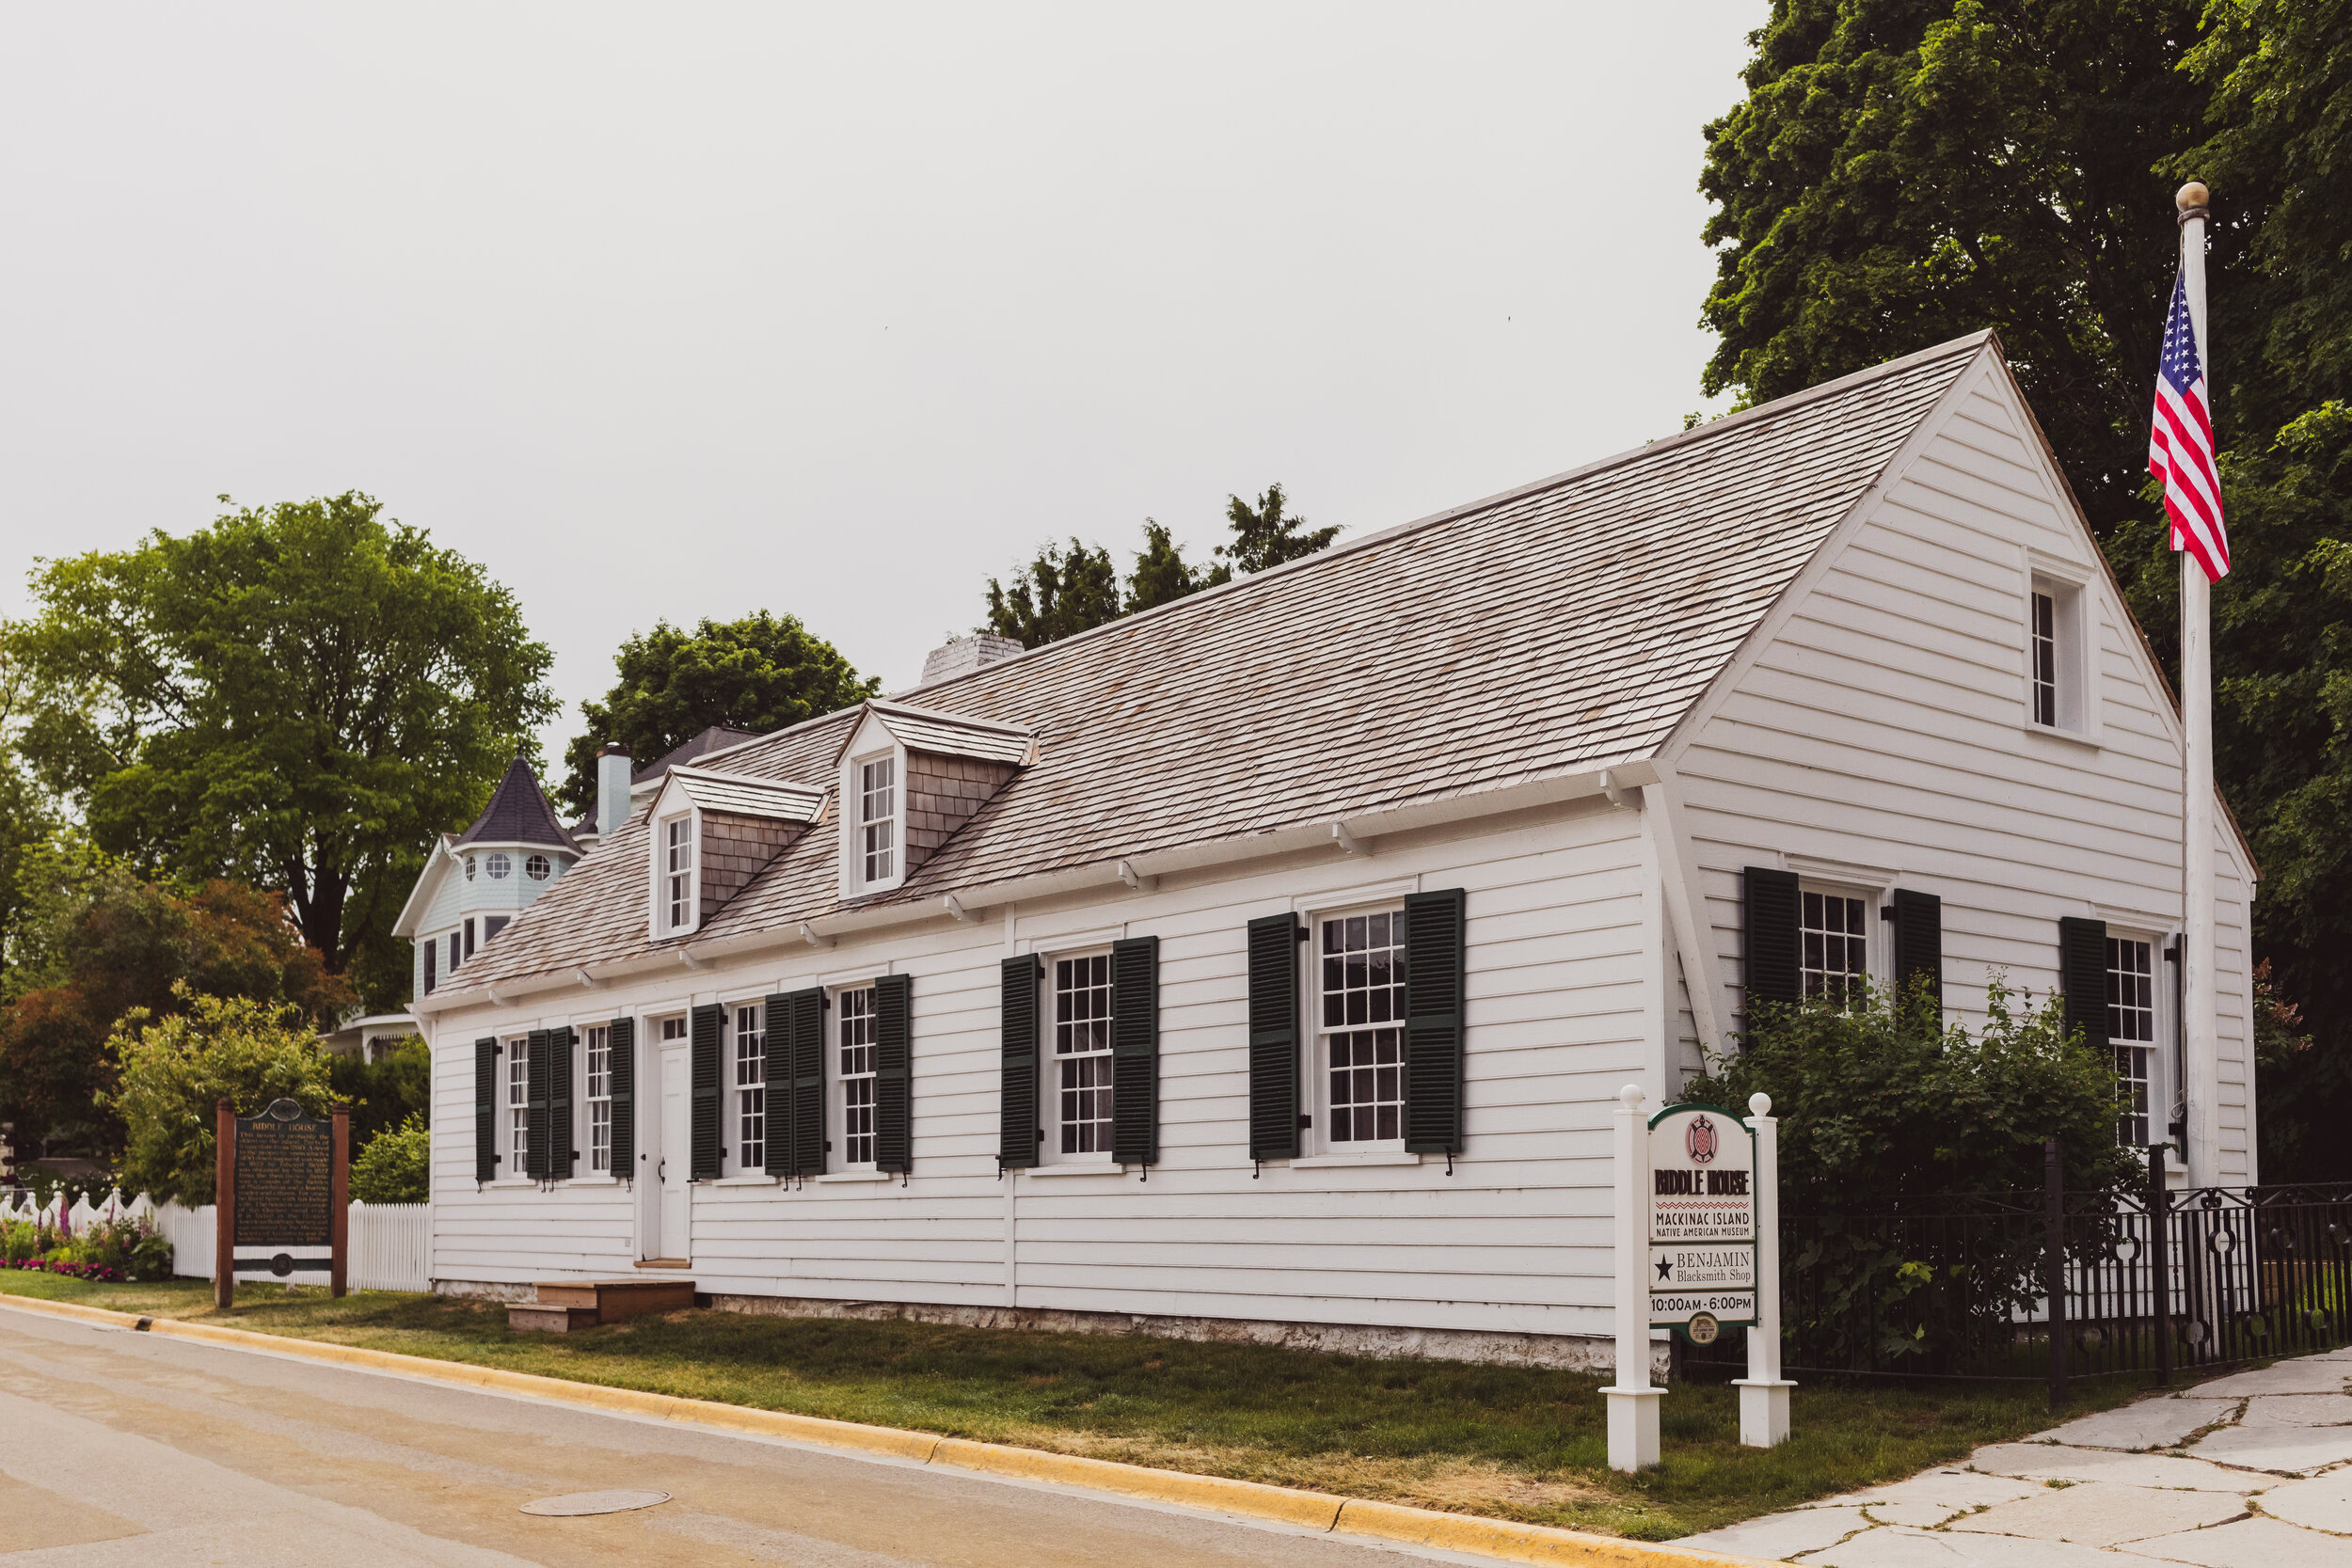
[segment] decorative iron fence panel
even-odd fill
[[[1788,1213],[1782,1217],[1784,1363],[1790,1370],[2018,1380],[2172,1370],[2328,1349],[2352,1341],[2352,1182],[2324,1186],[2198,1189],[2153,1195],[2131,1192],[2064,1193],[2057,1225],[2063,1282],[2055,1344],[2050,1308],[2053,1212],[2046,1193],[1915,1197],[1869,1212]],[[1745,1368],[1742,1337],[1727,1334],[1710,1347],[1684,1347],[1691,1369]],[[2152,1202],[2162,1210],[2161,1226],[2151,1223]]]

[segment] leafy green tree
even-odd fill
[[[122,1129],[103,1107],[111,1083],[107,1041],[127,1013],[165,1017],[182,1010],[185,990],[291,1006],[315,1027],[326,1026],[354,1000],[344,982],[326,970],[322,954],[304,946],[278,896],[219,879],[187,891],[138,878],[129,867],[69,835],[39,847],[24,876],[26,908],[20,951],[0,1011],[0,1118],[16,1122],[21,1140],[63,1140],[97,1153],[119,1147]]]
[[[304,940],[340,973],[364,946],[384,943],[433,836],[479,808],[524,735],[554,710],[545,681],[549,653],[528,635],[512,594],[420,530],[384,519],[380,502],[358,493],[231,512],[183,538],[157,531],[134,549],[44,562],[31,578],[38,614],[11,631],[10,651],[36,678],[40,699],[22,747],[51,782],[80,803],[91,834],[105,849],[191,881],[221,876],[284,890]]]
[[[1168,528],[1147,516],[1144,523],[1145,542],[1127,582],[1123,611],[1130,614],[1173,601],[1227,579],[1230,574],[1220,565],[1208,572],[1198,572],[1185,561]]]
[[[1701,191],[1716,204],[1703,236],[1718,252],[1718,275],[1702,314],[1721,340],[1702,379],[1710,396],[1737,388],[1748,402],[1767,401],[1971,331],[1994,326],[2094,527],[2104,531],[2140,509],[2149,406],[2176,249],[2171,180],[2158,166],[2202,136],[2206,87],[2181,69],[2205,0],[1776,0],[1745,73],[1747,98],[1709,126]]]
[[[1335,526],[1309,530],[1306,518],[1290,515],[1282,487],[1279,483],[1269,485],[1253,506],[1236,495],[1229,495],[1228,518],[1233,538],[1215,550],[1221,560],[1219,572],[1207,586],[1226,580],[1227,575],[1248,575],[1309,556],[1327,547],[1341,531]]]
[[[423,1203],[430,1199],[430,1132],[422,1117],[412,1116],[396,1127],[381,1132],[365,1145],[352,1162],[349,1194],[354,1200],[371,1204]]]
[[[1017,641],[1029,649],[1057,641],[1117,619],[1122,613],[1116,571],[1107,550],[1086,545],[1073,536],[1064,550],[1048,544],[1008,583],[992,577],[987,584],[987,619],[980,629]]]
[[[410,1038],[378,1061],[367,1062],[358,1054],[329,1056],[330,1089],[336,1099],[349,1107],[352,1146],[356,1153],[367,1149],[374,1140],[413,1117],[430,1124],[431,1051],[421,1038]]]
[[[603,699],[580,705],[587,728],[565,751],[566,778],[558,795],[578,812],[593,811],[596,800],[596,757],[607,743],[619,744],[640,765],[658,758],[713,725],[763,734],[854,705],[879,690],[877,679],[863,679],[833,645],[810,632],[797,617],[760,610],[729,623],[704,618],[690,633],[661,620],[648,632],[630,636],[614,655],[618,679]]]
[[[125,1156],[118,1177],[122,1187],[193,1207],[211,1200],[215,1189],[217,1101],[227,1096],[240,1116],[253,1116],[277,1098],[293,1098],[316,1115],[328,1109],[330,1092],[326,1054],[298,1008],[249,999],[206,996],[182,985],[177,994],[184,1010],[158,1021],[140,1009],[125,1017],[110,1040],[119,1085],[104,1098],[129,1129]]]

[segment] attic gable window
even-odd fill
[[[896,881],[898,863],[898,763],[893,755],[859,764],[858,815],[862,883],[869,888]]]
[[[696,838],[691,813],[671,817],[660,824],[661,878],[660,894],[664,932],[673,933],[691,929],[695,923],[694,867]]]

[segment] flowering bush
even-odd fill
[[[0,1265],[16,1270],[34,1271],[67,1275],[95,1282],[122,1282],[126,1276],[121,1269],[99,1263],[75,1261],[71,1259],[36,1258],[25,1259],[8,1259]]]

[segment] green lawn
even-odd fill
[[[501,1307],[422,1295],[366,1291],[334,1303],[320,1291],[246,1286],[232,1313],[217,1315],[202,1282],[110,1286],[0,1271],[0,1291],[569,1378],[1656,1540],[1667,1539],[1890,1479],[2052,1425],[2042,1387],[1799,1386],[1794,1395],[1791,1441],[1769,1452],[1738,1447],[1736,1389],[1678,1384],[1662,1400],[1663,1466],[1633,1479],[1606,1470],[1602,1378],[1566,1372],[1378,1359],[1259,1347],[691,1311],[560,1337],[511,1334]],[[2079,1385],[2073,1414],[2122,1402],[2138,1386],[2116,1378]]]

